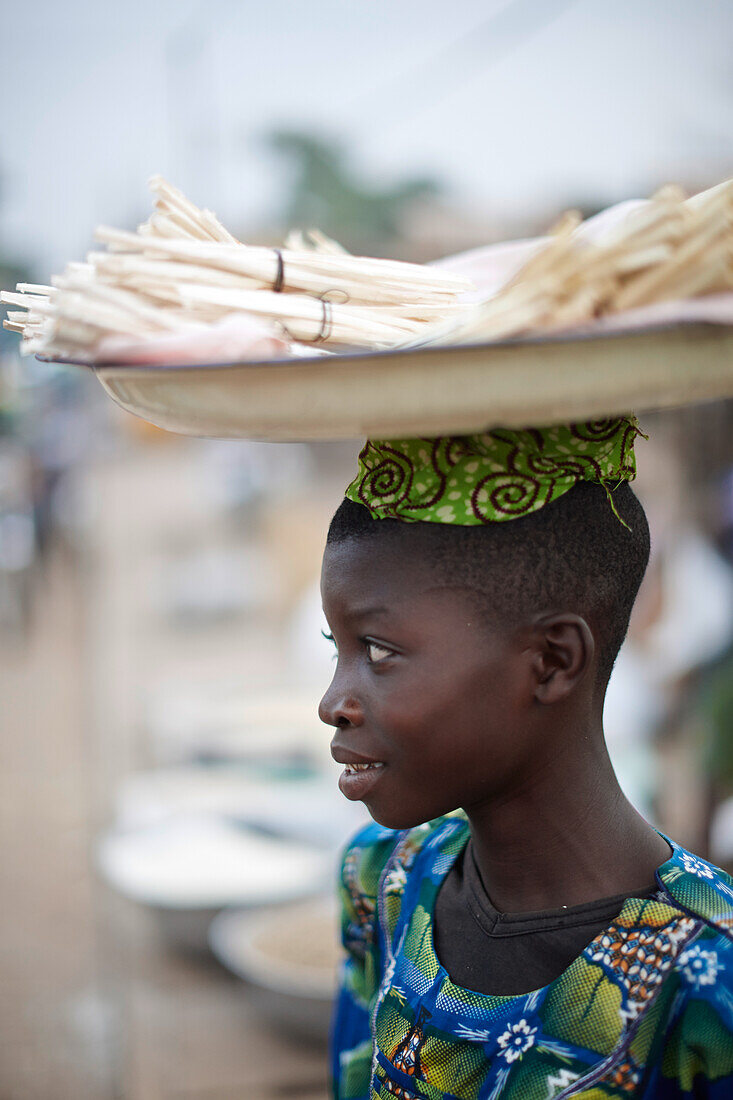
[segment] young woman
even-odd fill
[[[547,1100],[559,1097],[733,1097],[733,889],[729,877],[659,834],[629,804],[618,784],[604,744],[602,720],[604,693],[648,559],[649,537],[644,512],[627,483],[634,475],[635,421],[623,418],[569,427],[366,445],[357,475],[331,524],[323,565],[322,601],[339,657],[334,678],[320,706],[321,718],[335,729],[331,753],[345,767],[339,784],[346,797],[364,801],[375,821],[348,846],[342,867],[343,933],[347,955],[332,1036],[335,1096]]]

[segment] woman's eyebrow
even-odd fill
[[[388,608],[376,606],[376,607],[355,608],[345,613],[345,618],[352,620],[360,620],[385,615],[389,613]]]

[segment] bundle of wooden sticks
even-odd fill
[[[52,358],[95,360],[108,337],[141,341],[167,334],[187,337],[237,313],[261,319],[297,353],[306,345],[373,349],[498,340],[573,327],[602,316],[668,300],[677,300],[733,290],[733,179],[688,199],[680,189],[669,185],[610,224],[587,222],[571,211],[531,251],[530,257],[513,277],[484,300],[466,299],[472,281],[445,268],[353,256],[316,231],[290,235],[283,249],[247,246],[237,241],[209,211],[200,209],[158,175],[149,182],[156,199],[154,214],[135,233],[100,227],[95,235],[107,250],[89,254],[86,263],[72,263],[51,285],[19,284],[16,292],[2,292],[0,301],[12,307],[4,326],[23,335],[22,350]]]
[[[604,228],[601,214],[597,228],[574,212],[566,213],[525,264],[497,293],[474,307],[466,316],[434,326],[409,344],[480,342],[532,335],[578,326],[600,317],[666,301],[676,301],[733,290],[733,180],[729,180],[687,199],[679,187],[665,186],[646,202],[637,204],[625,216]]]
[[[458,299],[471,285],[469,279],[415,264],[353,256],[320,233],[292,234],[283,249],[247,246],[236,240],[209,211],[200,209],[158,175],[149,182],[156,199],[154,214],[134,233],[100,226],[95,237],[107,250],[88,254],[86,263],[71,263],[49,286],[21,283],[14,292],[2,292],[0,301],[12,307],[4,326],[23,335],[22,350],[50,358],[93,359],[105,339],[111,336],[140,340],[165,334],[194,333],[232,314],[245,313],[263,319],[292,344],[317,343],[364,348],[388,347],[413,336],[425,326],[466,310]]]

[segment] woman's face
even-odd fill
[[[406,553],[400,542],[372,537],[350,539],[327,546],[322,571],[322,602],[337,651],[336,671],[318,711],[323,722],[337,728],[331,745],[334,758],[346,766],[338,784],[346,797],[363,801],[376,821],[393,829],[409,828],[460,807],[467,809],[493,799],[519,781],[530,750],[526,718],[532,702],[531,671],[521,628],[489,625],[477,614],[471,589],[439,585],[427,564]],[[354,771],[347,765],[371,765]]]

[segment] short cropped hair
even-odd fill
[[[604,688],[628,628],[631,611],[649,560],[649,529],[644,509],[626,481],[613,491],[614,512],[605,489],[597,483],[580,482],[561,497],[532,514],[507,521],[473,526],[377,519],[362,505],[345,498],[335,513],[328,532],[327,543],[375,537],[401,541],[413,556],[420,556],[435,572],[440,584],[464,586],[478,592],[478,610],[492,621],[519,621],[545,611],[570,611],[585,617],[593,632],[598,652],[598,685]]]

